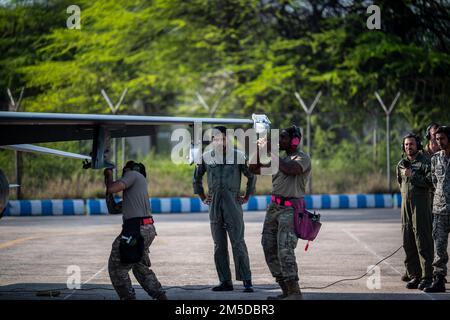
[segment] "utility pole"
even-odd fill
[[[376,91],[375,95],[381,106],[385,112],[386,116],[386,153],[387,151],[386,161],[387,171],[388,189],[390,193],[392,191],[391,184],[391,178],[390,157],[390,116],[392,113],[394,107],[400,95],[400,92],[398,92],[390,106],[389,109],[386,106],[380,96]]]
[[[200,103],[205,109],[208,113],[210,117],[214,117],[215,114],[221,103],[226,95],[227,91],[228,90],[223,90],[221,96],[214,102],[213,106],[209,106],[201,95],[201,94],[197,92],[195,93]]]
[[[23,165],[22,156],[21,152],[18,151],[14,151],[15,159],[15,179],[16,183],[18,186],[16,189],[16,197],[18,200],[22,199],[21,187],[22,181]],[[10,101],[9,107],[9,111],[14,112],[20,111],[19,110],[22,100],[24,91],[24,87],[22,87],[20,93],[19,98],[16,102],[15,100],[10,89],[8,87],[7,89],[7,93],[9,97]]]
[[[377,161],[377,120],[375,115],[374,122],[373,137],[372,141],[373,147],[373,162],[376,163]]]
[[[320,98],[323,92],[319,91],[310,107],[308,108],[298,92],[295,92],[294,94],[296,98],[304,110],[307,116],[307,147],[308,153],[312,158],[311,141],[311,117],[312,113]],[[308,193],[312,194],[312,177],[311,175],[308,187]]]
[[[119,109],[128,90],[128,88],[125,88],[119,100],[115,106],[113,104],[109,97],[104,89],[100,90],[107,103],[110,109],[113,114],[114,115],[118,114]],[[114,174],[114,180],[117,180],[118,157],[118,147],[117,138],[114,138],[113,147],[114,145],[114,161],[115,169],[113,170]],[[124,136],[121,140],[122,148],[122,164],[125,165],[125,140]]]

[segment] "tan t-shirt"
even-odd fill
[[[118,180],[124,183],[126,188],[123,192],[123,202],[122,206],[123,216],[123,221],[131,218],[151,216],[150,212],[151,212],[148,193],[147,188],[147,181],[145,177],[140,173],[134,170],[130,170],[125,173],[123,177]]]
[[[302,168],[302,173],[298,175],[287,175],[280,170],[272,177],[272,194],[285,197],[289,197],[298,198],[304,196],[306,192],[306,185],[309,179],[311,172],[311,161],[309,155],[303,152],[298,150],[293,154],[289,156],[280,157],[285,160],[288,159],[294,160],[300,164]]]

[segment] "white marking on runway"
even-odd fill
[[[82,283],[81,287],[89,282],[99,275],[100,273],[104,271],[107,265],[106,264],[92,276],[89,279]],[[64,298],[64,300],[65,300],[71,297],[77,290],[78,289],[74,289],[69,295]]]
[[[352,233],[348,230],[342,229],[342,231],[348,235],[351,238],[357,242],[369,252],[381,260],[384,258],[378,254],[365,243],[358,238]],[[388,266],[402,276],[402,272],[401,272],[391,264],[387,261],[383,261],[384,264],[388,265]],[[421,290],[417,290],[420,292],[424,294],[429,298],[432,300],[435,300],[431,295]]]

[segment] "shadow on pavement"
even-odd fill
[[[118,298],[112,286],[107,284],[87,284],[83,285],[81,290],[77,290],[67,289],[66,285],[61,283],[18,283],[0,287],[0,300],[117,300]],[[278,285],[263,284],[254,286],[255,293],[244,293],[242,286],[236,285],[234,291],[226,292],[215,292],[211,291],[211,285],[206,284],[202,285],[164,286],[168,297],[172,300],[264,300],[269,296],[278,295],[280,292]],[[443,294],[428,294],[418,291],[407,293],[360,293],[344,292],[340,293],[334,292],[316,292],[303,291],[304,300],[433,300],[450,300],[449,290]],[[137,300],[152,300],[145,291],[139,286],[135,286]]]

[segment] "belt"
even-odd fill
[[[272,194],[271,201],[283,206],[293,206],[293,202],[290,200],[293,200],[293,198],[289,198],[281,197],[273,195]]]
[[[154,221],[152,217],[147,217],[149,218],[142,218],[141,221],[141,225],[146,225],[155,223],[154,222]]]

